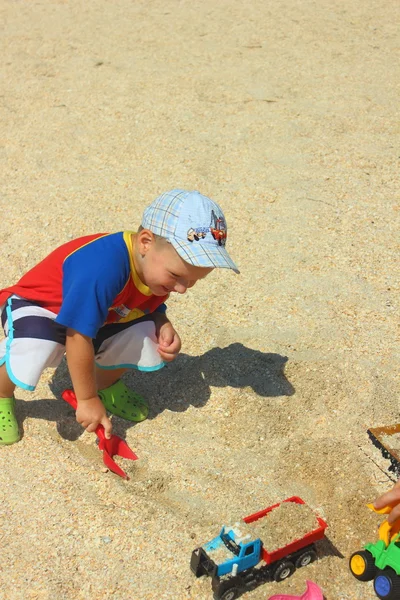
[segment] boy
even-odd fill
[[[57,366],[65,353],[78,405],[75,419],[91,433],[100,424],[104,425],[106,437],[110,438],[112,426],[105,410],[131,421],[141,421],[147,417],[148,408],[143,399],[125,386],[120,378],[128,368],[150,371],[157,370],[177,356],[182,345],[179,336],[165,314],[165,303],[171,292],[183,293],[215,268],[228,268],[239,272],[225,249],[227,230],[224,216],[218,204],[197,192],[175,189],[158,197],[144,212],[141,226],[136,234],[128,231],[111,234],[95,234],[73,240],[58,248],[21,278],[16,285],[0,290],[0,308],[5,337],[0,343],[0,445],[11,444],[21,439],[15,414],[14,390],[16,386],[33,391],[44,368]]]

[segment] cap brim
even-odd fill
[[[227,268],[233,270],[236,274],[240,273],[236,265],[232,260],[224,247],[195,241],[192,242],[188,241],[178,240],[172,237],[167,240],[172,244],[172,245],[184,261],[195,266],[207,268]]]

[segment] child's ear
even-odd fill
[[[141,256],[145,255],[153,244],[155,244],[155,236],[151,231],[147,229],[142,229],[137,235],[137,240],[138,250]]]

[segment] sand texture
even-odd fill
[[[261,600],[278,593],[303,594],[307,578],[321,586],[327,600],[371,600],[373,585],[356,581],[348,571],[349,554],[376,538],[381,517],[364,506],[394,484],[388,462],[370,442],[366,429],[399,422],[399,3],[393,0],[215,1],[166,0],[1,0],[0,187],[0,288],[10,284],[60,243],[89,233],[137,228],[144,207],[163,191],[176,187],[197,189],[215,199],[225,209],[229,230],[227,246],[242,273],[214,272],[185,295],[171,298],[168,315],[183,339],[183,351],[175,363],[154,374],[130,373],[125,382],[150,401],[150,419],[136,426],[115,417],[114,428],[140,456],[138,462],[120,461],[132,478],[126,482],[105,470],[93,434],[83,433],[60,394],[70,383],[65,364],[46,372],[34,393],[17,390],[17,410],[24,436],[20,443],[0,450],[0,600],[209,600],[212,596],[209,578],[195,579],[189,568],[191,551],[217,536],[222,526],[294,495],[302,497],[328,523],[327,540],[317,548],[320,560],[296,572],[287,582],[263,584],[244,597]]]
[[[250,533],[252,539],[256,538],[260,538],[264,547],[268,552],[272,552],[304,537],[319,528],[315,513],[307,505],[290,502],[284,502],[270,512],[264,517],[256,521],[245,525],[245,531]]]

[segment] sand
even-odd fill
[[[271,552],[288,545],[297,540],[301,539],[305,536],[316,530],[320,527],[314,512],[308,505],[291,502],[284,502],[270,512],[262,518],[245,525],[244,532],[250,533],[252,539],[260,537],[266,551]]]
[[[150,419],[136,426],[115,418],[115,429],[137,451],[139,462],[124,464],[132,479],[126,482],[105,471],[92,434],[83,433],[59,393],[70,384],[65,365],[45,373],[34,394],[17,390],[17,408],[24,435],[21,443],[0,450],[0,600],[84,600],[211,599],[210,580],[194,578],[188,567],[192,550],[218,534],[221,526],[296,494],[328,522],[327,543],[319,548],[320,560],[296,572],[287,582],[264,584],[247,595],[250,600],[261,600],[277,593],[303,594],[307,578],[319,583],[327,600],[365,600],[373,597],[372,584],[357,582],[348,571],[348,557],[367,542],[376,540],[380,518],[364,506],[394,484],[388,465],[368,439],[367,428],[398,423],[399,365],[399,113],[398,3],[392,0],[275,2],[122,0],[110,2],[69,0],[2,1],[0,5],[2,70],[0,172],[1,287],[10,284],[60,243],[87,233],[137,228],[143,207],[163,191],[177,186],[202,191],[223,205],[229,225],[228,247],[242,273],[215,272],[185,295],[170,299],[169,315],[184,341],[178,361],[156,374],[130,374],[125,381],[149,399]]]

